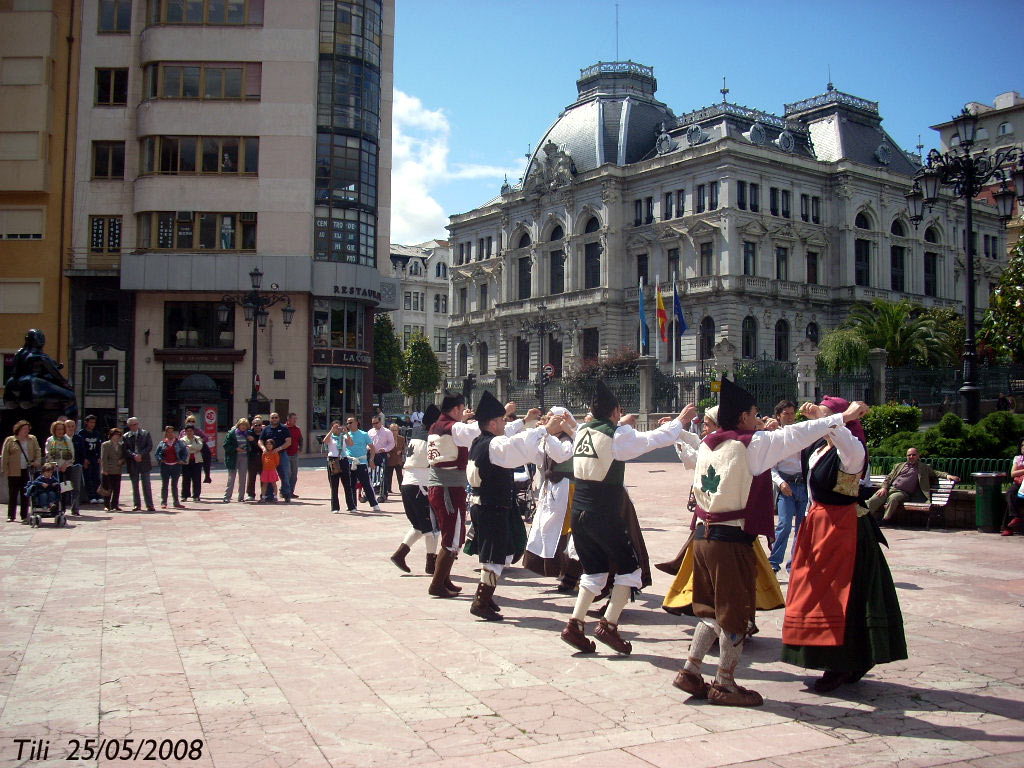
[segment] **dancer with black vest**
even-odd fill
[[[427,443],[428,431],[440,414],[440,409],[431,403],[424,412],[422,421],[414,426],[406,447],[402,478],[400,485],[404,511],[411,525],[400,546],[390,559],[399,569],[407,573],[412,572],[405,560],[413,545],[422,538],[427,549],[425,573],[433,575],[436,558],[437,543],[439,530],[436,518],[430,507],[428,499],[429,465],[427,459]]]
[[[493,602],[493,595],[504,568],[517,560],[526,544],[516,542],[517,527],[525,543],[525,530],[514,501],[514,468],[535,461],[545,439],[558,443],[556,435],[562,430],[562,417],[549,418],[546,425],[522,431],[510,437],[502,434],[505,428],[505,409],[490,392],[485,391],[477,404],[476,416],[481,432],[470,447],[467,474],[472,490],[470,511],[473,525],[475,548],[482,566],[480,580],[470,613],[486,620],[501,620],[500,608]]]
[[[572,509],[572,539],[584,572],[573,613],[561,635],[562,640],[582,652],[593,652],[597,646],[585,636],[584,623],[588,608],[605,587],[610,571],[615,574],[608,605],[595,633],[596,638],[621,654],[630,654],[632,645],[620,637],[618,627],[620,616],[633,590],[642,588],[642,573],[639,559],[621,512],[625,499],[625,462],[657,448],[671,446],[683,431],[682,414],[674,419],[665,418],[657,429],[640,433],[633,428],[636,416],[623,416],[618,400],[600,379],[591,411],[594,418],[580,427],[574,440],[573,467],[575,486]]]
[[[447,394],[440,405],[441,414],[429,429],[427,456],[430,471],[428,479],[428,502],[437,519],[441,537],[440,549],[428,593],[433,597],[454,598],[462,589],[451,582],[450,573],[458,552],[465,541],[466,497],[468,450],[474,439],[481,434],[478,423],[464,423],[474,415],[465,409],[465,398],[460,394]],[[524,428],[523,419],[506,424],[505,434],[511,436]],[[506,416],[515,413],[515,403],[505,405]],[[539,410],[531,409],[526,418],[539,416]]]
[[[696,626],[684,668],[676,675],[674,686],[715,705],[755,707],[764,703],[760,693],[737,686],[734,676],[745,640],[754,627],[757,564],[755,549],[757,535],[774,536],[774,509],[770,469],[781,459],[800,451],[845,422],[855,420],[868,409],[861,403],[853,403],[845,412],[819,420],[785,426],[772,431],[757,431],[760,426],[754,396],[723,378],[718,416],[720,430],[706,437],[699,447],[693,482],[696,510],[692,526],[699,519],[693,542],[694,564],[693,613],[703,620]],[[718,672],[710,686],[701,676],[701,663],[717,638],[720,649]]]

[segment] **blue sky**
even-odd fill
[[[678,115],[721,100],[722,75],[726,77],[731,102],[780,114],[784,104],[824,92],[829,73],[837,89],[879,102],[884,127],[902,147],[913,150],[919,135],[927,150],[939,142],[928,126],[949,119],[968,100],[991,104],[997,93],[1024,89],[1021,29],[1024,25],[1024,1],[867,0],[840,2],[629,0],[619,0],[618,58],[654,66],[659,98]],[[578,70],[595,62],[616,60],[615,0],[397,0],[392,241],[409,244],[446,236],[447,216],[474,208],[497,194],[505,173],[515,182],[523,169],[525,152],[537,143],[561,110],[575,99]]]

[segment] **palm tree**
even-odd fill
[[[922,315],[919,308],[904,299],[895,303],[875,298],[870,304],[857,304],[851,310],[847,325],[858,332],[871,348],[883,348],[888,352],[887,365],[895,367],[914,365],[922,366],[945,365],[956,354],[946,331],[937,324],[934,318]]]

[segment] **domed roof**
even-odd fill
[[[530,159],[524,177],[540,171],[545,159],[544,147],[552,143],[571,157],[574,171],[581,174],[607,163],[626,165],[640,160],[653,151],[661,123],[670,128],[676,118],[667,106],[654,98],[657,84],[651,68],[629,61],[625,62],[600,62],[583,70],[577,83],[578,100],[566,108],[542,138]]]

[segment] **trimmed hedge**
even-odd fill
[[[922,432],[910,431],[899,431],[879,441],[871,450],[878,455],[903,456],[909,447],[917,447],[923,457],[1011,458],[1019,452],[1020,441],[1024,435],[1024,417],[1003,411],[990,413],[976,425],[968,425],[953,413],[946,413],[938,424]]]
[[[904,432],[916,433],[921,423],[921,410],[915,406],[895,405],[880,405],[872,407],[870,412],[861,420],[863,425],[871,448],[876,449],[883,440],[899,433]]]

